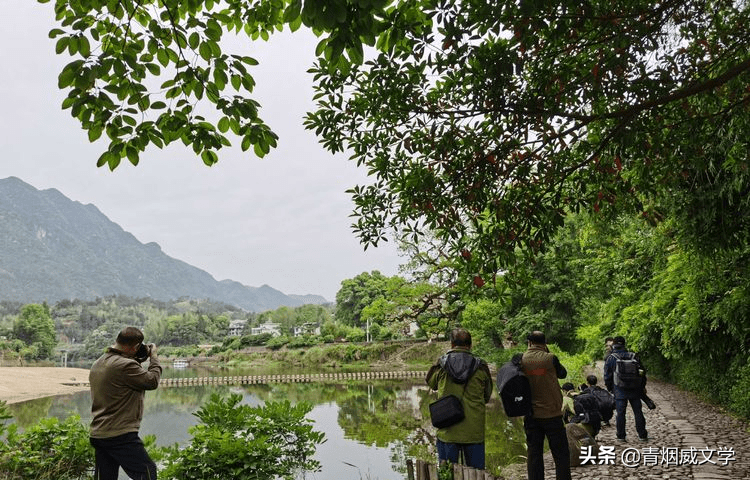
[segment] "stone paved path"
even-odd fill
[[[584,465],[572,468],[572,479],[577,480],[633,480],[648,479],[671,480],[750,480],[750,424],[736,419],[723,413],[717,408],[700,401],[693,395],[682,391],[671,385],[649,379],[648,392],[658,407],[653,410],[644,409],[650,440],[646,442],[639,441],[635,430],[632,412],[628,406],[626,421],[628,442],[624,443],[617,442],[615,436],[614,417],[610,427],[604,427],[596,438],[600,446],[614,448],[613,464]],[[548,453],[545,457],[545,478],[555,479],[553,460]],[[631,459],[633,466],[626,466],[622,455],[626,460]]]

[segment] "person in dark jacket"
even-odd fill
[[[598,381],[597,377],[594,375],[588,375],[586,387],[598,400],[599,410],[602,420],[603,425],[609,426],[609,422],[614,413],[615,407],[615,401],[613,395],[604,389],[597,385]]]
[[[571,423],[580,423],[594,439],[601,429],[601,415],[599,411],[599,403],[597,399],[587,387],[577,395],[573,397],[574,401],[574,410],[575,414],[570,420]]]
[[[126,327],[118,335],[114,346],[110,348],[92,364],[89,376],[92,401],[92,419],[90,429],[90,442],[95,450],[95,480],[117,480],[120,466],[132,480],[157,480],[157,470],[155,464],[149,456],[138,434],[143,415],[145,391],[157,389],[162,371],[157,355],[157,347],[152,344],[148,346],[149,364],[147,370],[137,361],[135,357],[144,339],[143,333],[135,327]]]
[[[485,417],[486,405],[490,400],[493,384],[489,368],[486,362],[470,353],[472,342],[470,333],[462,328],[456,328],[451,333],[451,349],[428,371],[426,382],[433,390],[437,390],[439,398],[451,393],[460,399],[466,417],[455,425],[438,429],[436,444],[439,462],[459,463],[459,456],[463,456],[466,465],[481,470],[485,469]]]
[[[544,480],[543,445],[546,436],[554,460],[557,480],[571,480],[569,446],[565,426],[562,415],[562,395],[558,380],[567,377],[567,372],[555,355],[549,352],[544,332],[534,331],[527,336],[528,347],[522,358],[522,370],[529,379],[532,397],[532,413],[524,418],[527,447],[527,472],[529,480]]]
[[[635,425],[640,441],[648,441],[648,436],[646,425],[646,421],[642,409],[641,396],[643,388],[640,382],[637,387],[629,388],[623,388],[615,384],[615,371],[618,359],[626,359],[630,357],[637,358],[633,352],[629,352],[626,348],[624,336],[615,336],[612,353],[608,357],[604,367],[604,379],[607,390],[614,393],[617,414],[616,421],[616,432],[617,440],[622,442],[626,441],[626,425],[625,416],[627,405],[629,402],[635,418]]]

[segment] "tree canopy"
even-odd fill
[[[50,314],[49,308],[46,304],[42,305],[36,304],[29,304],[21,307],[20,314],[13,324],[13,334],[15,338],[21,340],[33,349],[35,353],[34,358],[49,358],[52,354],[57,343],[57,339],[55,329],[55,325]]]
[[[628,211],[658,224],[668,213],[682,219],[678,233],[683,241],[713,250],[735,246],[748,239],[748,161],[750,34],[748,3],[740,0],[584,1],[450,2],[443,0],[258,0],[253,2],[200,0],[55,0],[59,28],[51,30],[58,51],[74,57],[59,75],[59,85],[69,93],[62,106],[80,121],[92,142],[105,134],[110,143],[97,164],[115,169],[124,158],[136,165],[148,144],[160,147],[180,139],[210,166],[218,161],[218,151],[239,137],[241,147],[263,157],[279,140],[258,114],[259,103],[252,99],[254,58],[225,51],[221,38],[230,33],[265,40],[286,25],[293,31],[304,25],[320,36],[314,69],[317,107],[305,120],[330,152],[345,151],[375,179],[371,185],[353,187],[355,232],[365,246],[378,244],[392,228],[418,239],[429,231],[445,252],[460,260],[462,272],[483,282],[514,263],[516,248],[532,256],[544,248],[569,211],[587,210],[605,216]]]

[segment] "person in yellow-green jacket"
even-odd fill
[[[482,471],[485,467],[485,417],[486,405],[490,399],[493,388],[493,384],[487,362],[470,353],[472,342],[470,333],[462,328],[456,328],[451,333],[451,349],[438,359],[437,363],[428,371],[426,382],[433,390],[437,390],[439,398],[451,394],[460,398],[466,418],[451,426],[438,429],[436,445],[438,454],[438,459],[441,464],[445,462],[459,463],[459,457],[463,456],[464,464]]]

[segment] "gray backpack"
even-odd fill
[[[624,352],[622,353],[611,353],[616,359],[614,374],[614,385],[622,389],[629,390],[641,389],[642,385],[641,367],[633,352]]]

